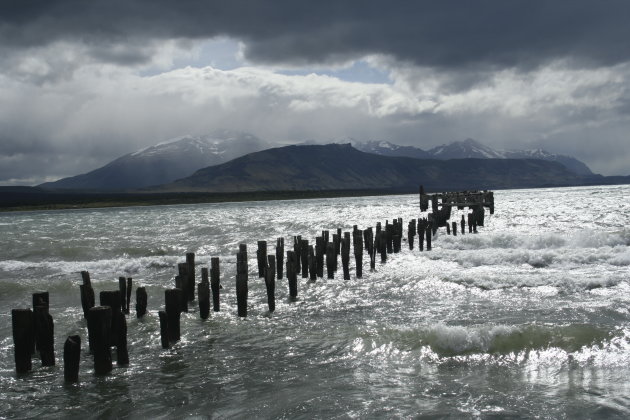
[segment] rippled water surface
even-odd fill
[[[0,228],[0,417],[138,417],[165,418],[193,416],[220,418],[405,418],[414,417],[487,418],[629,418],[630,412],[630,186],[495,191],[496,212],[476,234],[449,236],[442,230],[434,239],[432,252],[404,249],[370,272],[366,253],[363,279],[356,279],[351,258],[351,280],[319,279],[313,284],[299,278],[299,300],[289,302],[286,278],[276,284],[276,313],[268,315],[264,282],[257,277],[256,240],[268,240],[270,255],[275,252],[275,238],[283,236],[288,245],[296,234],[311,241],[324,230],[364,228],[399,217],[406,223],[419,215],[417,195],[217,204],[1,214]],[[149,314],[141,320],[128,316],[129,367],[115,367],[110,376],[95,377],[80,302],[81,269],[90,271],[95,292],[118,289],[118,276],[132,276],[134,285],[147,287]],[[203,322],[195,310],[182,315],[182,341],[169,350],[161,349],[157,311],[163,309],[164,289],[174,287],[175,266],[191,251],[197,254],[197,278],[212,256],[220,256],[222,281],[221,310]],[[31,292],[48,289],[55,328],[57,367],[43,368],[35,357],[31,374],[15,375],[10,309],[31,306]],[[249,244],[249,310],[247,319],[237,318],[234,284],[237,244]],[[73,333],[84,339],[79,385],[64,385],[62,342]]]

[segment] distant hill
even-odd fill
[[[403,191],[415,191],[421,183],[428,190],[442,189],[447,190],[528,187],[574,185],[582,180],[559,163],[532,159],[474,159],[430,160],[378,155],[359,151],[348,144],[328,144],[279,147],[249,154],[226,163],[201,169],[190,176],[154,189],[161,191],[196,191],[219,192],[325,190],[362,189],[393,189]]]
[[[141,188],[167,183],[190,175],[201,168],[226,162],[234,158],[270,147],[267,143],[250,134],[221,130],[205,136],[186,136],[170,140],[123,156],[99,168],[84,174],[61,179],[57,181],[41,184],[40,187],[47,189],[101,190],[125,190]]]
[[[385,141],[372,141],[366,142],[352,141],[353,146],[362,151],[387,156],[403,156],[430,159],[441,159],[439,160],[472,158],[481,159],[539,159],[549,161],[558,162],[574,173],[580,175],[594,175],[587,165],[575,158],[565,155],[553,154],[541,149],[529,150],[495,150],[472,139],[468,139],[435,147],[426,151],[422,149],[410,146],[401,146]]]

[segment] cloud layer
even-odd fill
[[[218,127],[246,131],[272,141],[332,140],[341,138],[382,139],[425,148],[471,136],[494,147],[537,147],[577,156],[599,173],[630,174],[630,143],[627,138],[630,110],[630,24],[630,3],[623,1],[459,1],[421,2],[337,1],[333,2],[257,1],[204,2],[198,1],[58,1],[9,1],[0,3],[0,166],[0,183],[30,184],[87,171],[131,151],[181,134],[202,134]],[[381,83],[365,83],[357,72],[357,63],[384,78]],[[216,37],[226,41],[217,47]]]

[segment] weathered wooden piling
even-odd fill
[[[147,292],[145,287],[136,287],[136,312],[137,318],[142,318],[146,313],[146,311],[148,300]]]
[[[412,220],[408,222],[408,239],[409,249],[412,250],[414,249],[414,240],[416,232],[416,219],[412,219]]]
[[[341,256],[342,262],[343,276],[344,280],[350,280],[349,268],[350,252],[350,233],[345,231],[343,239],[341,243]]]
[[[317,265],[315,253],[313,245],[309,245],[308,252],[308,261],[309,279],[311,282],[315,282],[317,277]]]
[[[176,287],[182,290],[183,295],[183,299],[186,303],[185,308],[182,304],[181,309],[184,312],[188,312],[188,303],[190,294],[189,289],[190,285],[189,269],[189,264],[186,262],[177,264],[178,270],[178,274],[176,277]]]
[[[188,295],[186,290],[187,286],[187,278],[186,274],[182,275],[175,276],[175,288],[181,290],[179,308],[180,312],[184,312],[189,313],[188,300]]]
[[[268,263],[265,272],[265,282],[267,295],[267,299],[269,311],[272,314],[275,310],[275,257],[272,255],[268,255]]]
[[[386,232],[382,230],[377,232],[376,236],[375,245],[381,257],[381,263],[386,263],[387,259],[387,245]]]
[[[220,312],[220,287],[221,289],[220,280],[220,264],[219,257],[211,257],[210,280],[210,284],[212,293],[213,305],[213,312]]]
[[[189,251],[186,255],[186,262],[187,270],[186,268],[187,280],[187,299],[191,302],[195,300],[196,277],[195,274],[195,253]]]
[[[462,215],[461,220],[461,232],[463,236],[465,233],[466,220],[464,215]],[[468,217],[469,227],[469,233],[472,233],[471,229],[471,225],[470,223],[471,219],[471,215],[469,213]]]
[[[92,350],[94,361],[94,372],[98,375],[103,375],[112,371],[112,360],[110,346],[111,339],[112,309],[110,306],[97,306],[90,309],[88,315],[89,345]]]
[[[131,295],[132,291],[132,278],[128,276],[127,280],[126,291],[126,314],[129,314],[130,312]]]
[[[290,298],[295,299],[298,293],[297,284],[297,268],[296,263],[297,257],[294,251],[287,251],[287,257],[286,268]]]
[[[301,236],[297,235],[299,236],[294,236],[294,248],[293,248],[295,255],[296,259],[295,263],[296,275],[300,274],[301,272]]]
[[[393,243],[394,229],[393,225],[389,224],[389,221],[386,221],[385,232],[386,247],[386,251],[388,254],[393,253]]]
[[[309,252],[309,241],[305,239],[302,239],[300,245],[301,268],[302,272],[302,278],[308,278],[309,274],[308,260]]]
[[[342,230],[341,228],[337,228],[336,238],[335,247],[335,251],[338,256],[340,255],[341,249],[341,242],[343,239]],[[333,236],[333,240],[335,239]]]
[[[110,346],[117,346],[119,323],[120,325],[119,314],[122,315],[121,306],[121,294],[119,290],[114,291],[101,291],[99,296],[100,298],[100,306],[109,306],[111,309],[110,319],[111,323]]]
[[[34,349],[34,319],[32,309],[14,309],[11,311],[12,319],[12,329],[14,345],[14,355],[16,370],[17,374],[26,373],[32,369],[32,353]]]
[[[418,236],[418,244],[420,252],[424,251],[424,245],[426,226],[426,219],[422,218],[418,220],[417,226]]]
[[[468,227],[469,233],[473,233],[473,220],[474,220],[472,212],[467,214],[468,223]],[[462,214],[462,221],[464,217]]]
[[[210,307],[210,288],[208,272],[208,268],[204,267],[201,269],[202,281],[197,285],[198,289],[198,300],[200,315],[200,319],[206,319],[209,317]]]
[[[363,230],[356,229],[353,234],[353,246],[355,259],[356,269],[356,278],[362,278],[363,254]]]
[[[277,238],[276,247],[276,278],[279,280],[283,278],[284,255],[284,238]]]
[[[77,334],[72,336],[68,336],[64,344],[64,351],[63,355],[64,365],[64,381],[73,383],[78,382],[79,378],[80,355],[81,351],[81,338]]]
[[[257,241],[257,251],[256,251],[258,270],[258,274],[259,278],[265,278],[265,274],[267,262],[267,241]]]
[[[316,237],[315,255],[316,257],[316,267],[317,277],[323,278],[324,255],[325,251],[324,237]]]
[[[47,311],[49,307],[49,292],[45,291],[41,292],[36,292],[32,294],[32,298],[33,310],[37,307],[40,306],[45,307]]]
[[[453,236],[457,236],[457,223],[456,221],[452,221],[451,224],[452,224]],[[448,223],[447,226],[448,228]]]
[[[84,318],[88,319],[87,318],[89,309],[95,306],[95,294],[93,289],[91,283],[89,272],[85,271],[81,271],[83,283],[80,287],[80,294],[82,307],[84,314]]]
[[[34,307],[33,317],[35,337],[35,341],[37,350],[40,354],[40,358],[43,366],[55,366],[54,343],[54,325],[52,317],[49,313],[48,305],[43,305]]]
[[[160,311],[158,312],[160,324],[160,330],[161,346],[165,349],[170,347],[169,333],[168,322],[168,317],[166,311]]]
[[[178,288],[165,290],[165,309],[166,319],[167,335],[169,343],[174,343],[180,340],[181,335],[180,324],[180,317],[181,313],[180,306],[182,299],[183,291]],[[161,327],[162,325],[162,319],[161,321]]]
[[[126,277],[121,276],[120,278],[119,276],[119,288],[121,299],[121,311],[124,313],[128,313],[128,311],[126,306],[127,284]]]
[[[326,256],[327,278],[330,279],[334,279],[335,265],[336,255],[334,245],[332,242],[328,242],[326,248]]]
[[[447,223],[446,222],[446,227],[447,235],[450,235],[451,233],[451,224]],[[454,235],[456,235],[456,231],[455,230]],[[455,224],[455,222],[452,223]]]
[[[432,234],[433,234],[431,225],[429,223],[429,225],[425,231],[426,233],[426,249],[427,251],[431,251],[432,247],[431,244]]]
[[[337,252],[337,246],[338,242],[340,245],[340,240],[339,236],[335,233],[336,234],[333,234],[332,240],[333,250],[335,255],[334,259],[333,270],[336,272],[338,268],[338,264],[337,255],[339,255]]]
[[[237,311],[239,317],[247,317],[248,286],[248,270],[247,251],[246,244],[240,244],[237,256],[236,292],[237,296]]]

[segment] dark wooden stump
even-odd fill
[[[28,373],[32,368],[32,361],[31,357],[34,349],[34,317],[31,309],[14,309],[11,311],[12,319],[12,329],[14,345],[14,355],[16,370],[17,374]]]
[[[349,268],[350,252],[350,233],[345,231],[343,239],[341,243],[341,258],[342,262],[343,276],[344,280],[350,280]]]
[[[42,292],[36,292],[32,294],[32,298],[33,310],[38,306],[45,307],[47,311],[49,307],[49,292],[46,291]]]
[[[412,219],[408,224],[408,239],[409,249],[412,250],[414,249],[414,240],[416,232],[416,230],[415,219]]]
[[[278,280],[283,278],[284,256],[284,238],[278,238],[276,245],[276,275]]]
[[[187,277],[187,300],[191,302],[195,300],[196,279],[195,270],[195,253],[191,252],[186,253]]]
[[[110,319],[111,323],[110,346],[117,346],[118,330],[119,323],[118,320],[118,314],[122,314],[121,309],[121,295],[119,290],[114,291],[101,291],[99,297],[100,295],[100,306],[108,306],[111,308],[111,312]]]
[[[63,357],[64,363],[64,380],[67,382],[77,383],[79,379],[80,353],[81,353],[81,338],[77,334],[72,336],[68,336],[64,344],[64,353]]]
[[[322,237],[316,237],[316,245],[315,249],[316,259],[316,265],[317,277],[323,278],[323,274],[324,258],[325,251],[324,238]]]
[[[464,215],[462,215],[461,220],[461,232],[463,236],[465,234],[466,220]],[[470,228],[470,218],[471,216],[469,214],[468,218],[469,226],[469,230]],[[472,233],[472,231],[468,232],[471,233]]]
[[[88,316],[88,324],[90,345],[94,359],[94,370],[96,375],[103,375],[112,371],[112,360],[110,346],[111,341],[112,309],[110,306],[98,306],[90,309]]]
[[[237,256],[236,292],[237,296],[237,311],[239,317],[247,317],[248,285],[248,266],[246,244],[239,244],[239,252]]]
[[[52,317],[49,313],[47,304],[46,306],[36,306],[34,312],[34,326],[36,347],[40,355],[42,366],[55,366],[54,343],[54,325]]]
[[[432,247],[431,245],[432,235],[432,230],[431,226],[428,226],[428,227],[425,232],[426,232],[426,249],[427,251],[431,251]]]
[[[205,320],[209,317],[210,307],[210,286],[209,282],[202,281],[201,283],[198,283],[198,301],[200,314],[200,318]],[[207,274],[207,269],[203,268],[205,269]]]
[[[165,290],[165,312],[167,317],[168,335],[169,343],[174,343],[179,341],[181,336],[180,321],[181,312],[180,308],[183,292],[179,287],[174,289],[169,289]]]
[[[363,231],[358,229],[353,232],[353,247],[355,259],[356,275],[357,278],[362,278],[362,269],[363,263],[362,259],[363,255]]]
[[[210,280],[212,293],[213,305],[213,311],[218,312],[220,311],[220,264],[219,257],[211,257]]]
[[[296,259],[297,259],[294,251],[287,251],[287,260],[286,267],[288,283],[289,290],[289,294],[291,299],[295,299],[298,294],[297,284]]]
[[[258,274],[259,278],[265,278],[265,274],[267,262],[267,241],[257,241],[257,250],[256,254],[257,256]]]
[[[119,290],[121,298],[121,311],[124,313],[128,313],[127,307],[126,306],[127,284],[126,277],[119,277]]]
[[[301,240],[300,248],[301,264],[302,278],[308,278],[309,274],[308,258],[309,256],[309,241],[305,239]]]
[[[183,292],[179,295],[181,300],[179,306],[180,312],[184,312],[188,313],[189,311],[186,287],[187,287],[187,276],[179,275],[175,277],[175,287]]]
[[[333,269],[335,273],[338,269],[338,262],[337,255],[340,255],[337,251],[338,242],[340,245],[340,240],[339,236],[335,233],[332,238],[332,242],[334,253],[335,256],[333,262],[334,260]]]
[[[454,221],[452,223],[451,221],[453,233],[454,236],[457,236],[457,231],[458,231],[457,227],[457,223],[458,222]],[[448,223],[447,226],[448,228]]]
[[[335,269],[334,270],[336,255],[333,243],[329,242],[326,248],[326,256],[327,278],[330,279],[334,279],[334,275]]]
[[[388,254],[393,253],[393,237],[394,235],[393,230],[393,226],[389,224],[389,221],[386,221],[385,231],[386,251]]]
[[[95,294],[93,289],[91,283],[89,272],[85,271],[81,272],[83,283],[83,285],[80,285],[80,294],[82,307],[85,319],[87,319],[89,309],[95,306]]]
[[[128,276],[127,280],[126,291],[126,310],[125,314],[129,314],[130,312],[130,308],[132,289],[132,278]]]
[[[310,281],[315,282],[317,277],[317,265],[315,253],[313,245],[309,245],[308,254],[308,261],[309,277]]]
[[[147,304],[148,300],[147,292],[145,287],[137,287],[136,290],[136,310],[137,318],[143,317],[146,313]]]
[[[275,268],[276,266],[275,261],[275,257],[272,255],[268,255],[268,264],[265,271],[265,282],[267,295],[267,299],[269,311],[272,314],[275,310]]]
[[[160,330],[161,346],[165,349],[170,347],[169,334],[168,321],[168,317],[166,311],[160,311],[158,312],[160,323]]]
[[[296,275],[300,274],[301,272],[301,236],[298,235],[293,237],[294,239],[294,243],[293,248],[295,255],[296,258],[295,263]]]

